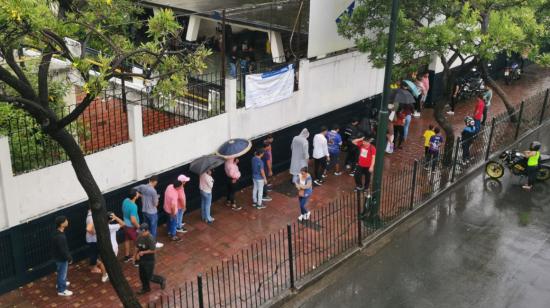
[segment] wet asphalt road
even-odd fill
[[[538,184],[531,193],[522,190],[520,178],[511,176],[508,170],[500,182],[487,182],[481,169],[449,192],[437,199],[389,235],[351,259],[300,294],[284,307],[504,307],[549,308],[550,303],[550,182]],[[550,152],[550,126],[545,127],[525,140],[519,148],[525,149],[533,138],[543,141],[543,152]],[[487,183],[493,189],[487,190]]]

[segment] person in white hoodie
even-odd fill
[[[292,183],[295,183],[297,179],[301,169],[308,166],[309,157],[309,144],[308,140],[309,136],[309,131],[305,127],[299,135],[295,136],[292,141],[291,148],[292,155],[291,158],[291,162],[289,172],[292,176]]]
[[[327,165],[327,162],[330,161],[330,157],[328,149],[328,145],[326,137],[328,130],[326,126],[322,126],[320,132],[314,136],[313,143],[313,152],[315,177],[314,183],[319,186],[323,184],[323,175]]]

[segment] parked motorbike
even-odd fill
[[[521,176],[527,176],[526,167],[527,169],[527,158],[522,152],[515,150],[507,150],[502,153],[497,161],[489,161],[485,167],[486,174],[493,179],[499,179],[504,175],[505,167],[514,175]],[[550,179],[550,155],[541,154],[539,162],[539,167],[536,178],[539,181],[545,181]]]
[[[506,85],[510,85],[511,84],[513,80],[517,80],[521,78],[521,71],[520,66],[517,62],[512,62],[512,63],[509,67],[505,67],[504,72],[504,77]]]
[[[457,96],[458,100],[469,99],[475,97],[480,93],[483,93],[486,89],[485,82],[480,73],[474,68],[470,73],[463,77],[458,79],[457,80],[458,91]]]

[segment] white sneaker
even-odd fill
[[[299,221],[302,221],[304,219],[304,215],[300,215],[298,218]]]
[[[67,296],[72,296],[73,294],[73,292],[69,290],[65,290],[64,292],[58,292],[57,294],[60,296],[69,297]]]
[[[413,116],[416,118],[418,118],[422,115],[418,112],[414,112]]]
[[[101,280],[103,283],[107,282],[109,278],[108,275],[109,274],[104,274],[101,279]]]
[[[165,245],[163,243],[157,242],[155,246],[157,248],[161,248]]]
[[[308,211],[304,216],[306,216],[304,218],[305,220],[309,220],[310,218],[311,212]]]
[[[452,111],[447,111],[447,114],[450,115],[454,115],[454,112]]]

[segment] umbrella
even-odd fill
[[[249,140],[243,139],[231,139],[220,146],[216,154],[226,159],[239,157],[243,155],[250,150],[252,144]]]
[[[421,93],[420,89],[411,81],[407,80],[403,80],[403,81],[405,84],[407,86],[414,97],[415,98],[417,98]]]
[[[415,104],[416,101],[412,94],[408,91],[403,89],[396,89],[394,93],[393,101],[394,103],[403,104]]]
[[[199,158],[193,161],[190,165],[190,171],[200,175],[210,169],[212,169],[224,164],[225,160],[222,158],[218,156],[214,155],[208,155]]]

